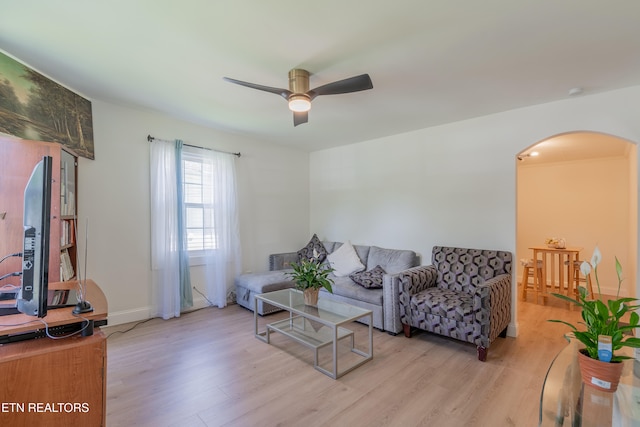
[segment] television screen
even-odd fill
[[[46,156],[35,166],[24,191],[24,202],[23,225],[24,237],[21,285],[17,300],[17,310],[25,314],[40,317],[46,316],[47,310],[50,225],[52,187],[52,157]]]

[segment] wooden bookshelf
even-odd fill
[[[51,217],[49,259],[49,281],[55,282],[74,279],[77,262],[76,220],[77,216],[77,156],[67,148],[59,144],[0,136],[0,258],[10,254],[21,252],[23,245],[23,192],[34,166],[46,155],[53,157]],[[21,257],[11,257],[0,263],[0,276],[10,273],[21,271]],[[61,258],[67,256],[75,272],[70,276],[62,277]],[[19,276],[0,281],[0,287],[9,284],[20,286]]]

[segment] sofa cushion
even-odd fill
[[[383,275],[385,274],[385,270],[381,266],[377,265],[377,266],[370,270],[365,271],[352,274],[349,277],[357,284],[366,288],[372,289],[373,288],[382,288],[383,284]]]
[[[325,241],[322,242],[327,252],[327,253],[331,253],[341,245],[341,243]]]
[[[410,268],[416,266],[416,255],[414,251],[406,250],[386,249],[374,246],[371,246],[366,264],[367,269],[371,269],[379,265],[389,274],[393,274]]]
[[[356,284],[348,277],[338,277],[331,275],[334,282],[332,286],[333,292],[334,294],[380,306],[383,304],[383,289],[368,289]],[[324,287],[320,292],[325,292]]]
[[[352,245],[356,252],[363,265],[366,265],[366,260],[367,262],[370,246],[358,245]],[[324,241],[325,248],[326,248],[329,254],[333,252],[342,246],[343,242],[330,242]]]
[[[297,252],[298,257],[298,261],[303,259],[310,260],[313,258],[320,262],[324,261],[327,255],[327,251],[323,243],[319,239],[316,234],[314,234],[308,244]]]
[[[350,242],[346,242],[333,252],[327,255],[327,259],[334,271],[334,275],[339,277],[348,275],[365,269],[365,268]]]
[[[238,276],[235,280],[236,285],[259,294],[294,286],[295,284],[289,275],[294,270],[290,269],[286,269],[284,270],[271,271],[260,273],[248,273]]]
[[[371,247],[369,246],[357,245],[353,245],[354,248],[358,256],[365,268],[366,270],[366,260],[367,262],[369,252]]]

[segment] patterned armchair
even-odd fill
[[[506,337],[506,329],[511,319],[511,295],[512,283],[511,276],[512,256],[511,252],[435,246],[432,251],[432,265],[415,267],[405,271],[399,276],[399,291],[400,319],[403,325],[405,336],[410,337],[412,327],[476,344],[479,361],[485,361],[490,344],[499,336]]]

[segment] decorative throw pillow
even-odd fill
[[[351,243],[348,241],[326,257],[334,271],[333,273],[337,276],[347,276],[353,273],[364,270],[365,268]]]
[[[365,288],[382,288],[383,278],[385,271],[380,265],[376,265],[373,269],[353,274],[349,276],[355,283],[364,287]]]
[[[319,262],[324,261],[327,256],[327,251],[323,244],[317,236],[318,235],[314,234],[308,244],[297,252],[298,257],[298,261],[303,259],[308,260],[314,259]]]

